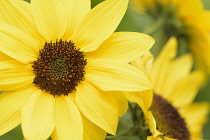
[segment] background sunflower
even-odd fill
[[[120,25],[119,27],[118,25],[117,31],[129,31],[142,32],[144,29],[145,25],[146,25],[151,22],[151,19],[149,17],[141,15],[136,13],[132,6],[133,5],[130,5]],[[18,126],[18,127],[6,134],[0,137],[0,140],[22,140],[23,138],[20,126]],[[194,102],[196,102],[205,101],[210,102],[210,82],[208,82],[199,93]],[[208,121],[205,126],[203,131],[204,135],[203,139],[210,139],[210,132],[209,134],[210,126],[210,113]],[[210,10],[210,0],[202,0],[205,9],[206,9]],[[164,36],[160,33],[158,33],[155,38],[156,40],[164,40]],[[91,0],[92,4],[92,8],[93,7],[104,0]],[[161,41],[160,42],[156,42],[156,46],[160,45],[163,46],[161,43]],[[129,138],[129,140],[137,140],[134,138]],[[30,0],[26,0],[24,1],[30,2]],[[127,122],[129,126],[129,124],[131,122]],[[120,140],[124,140],[122,139],[117,139]]]

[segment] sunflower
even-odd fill
[[[154,41],[151,37],[141,33],[121,32],[113,33],[121,20],[127,8],[128,0],[107,0],[101,3],[92,9],[90,7],[90,0],[31,0],[31,4],[18,0],[0,0],[0,59],[0,91],[4,91],[0,96],[0,135],[4,134],[20,124],[22,128],[25,139],[30,140],[44,140],[51,136],[55,140],[82,140],[105,139],[106,133],[115,134],[118,119],[125,111],[119,107],[123,102],[125,98],[108,91],[139,91],[152,88],[145,74],[129,64],[128,63],[144,54],[153,45]]]
[[[133,0],[133,3],[137,10],[148,14],[153,17],[156,24],[161,26],[157,26],[157,30],[162,30],[165,34],[166,38],[170,38],[172,36],[176,36],[180,43],[185,44],[186,41],[187,46],[185,49],[183,45],[181,46],[180,51],[188,52],[192,53],[197,65],[197,67],[209,73],[210,71],[210,59],[209,55],[210,51],[210,39],[209,35],[210,31],[209,24],[210,23],[209,19],[210,15],[208,10],[204,10],[201,0],[167,0]]]
[[[150,94],[149,98],[141,92],[135,92],[131,93],[125,92],[126,97],[131,101],[138,103],[142,109],[144,113],[146,122],[149,128],[153,135],[148,137],[148,140],[172,140],[174,139],[183,140],[202,139],[202,128],[206,120],[209,109],[209,103],[201,102],[203,103],[191,103],[205,80],[203,72],[199,71],[191,72],[192,62],[192,55],[187,54],[175,59],[176,53],[177,42],[175,38],[171,38],[164,47],[160,54],[154,61],[152,64],[153,59],[152,55],[148,53],[141,58],[135,60],[132,64],[138,68],[145,71],[148,75],[153,87],[153,94]],[[153,98],[153,101],[150,100]]]

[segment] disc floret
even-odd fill
[[[45,43],[44,47],[40,50],[39,55],[37,61],[34,61],[33,68],[34,68],[35,78],[33,83],[37,86],[42,90],[48,92],[53,95],[63,95],[61,94],[67,95],[75,90],[77,86],[80,81],[84,80],[85,71],[85,67],[87,63],[87,59],[85,59],[85,54],[84,56],[83,52],[76,48],[76,46],[70,41],[65,41],[59,40],[61,41],[56,41],[55,43],[49,42],[51,43]]]

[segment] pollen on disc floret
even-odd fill
[[[36,62],[35,60],[33,66],[35,77],[33,83],[42,90],[47,92],[55,96],[56,95],[67,95],[76,89],[77,86],[80,81],[84,80],[85,71],[85,67],[87,63],[87,61],[83,52],[76,48],[76,46],[70,41],[65,41],[59,40],[61,41],[56,41],[55,43],[49,42],[51,43],[45,43],[44,47],[39,52],[39,56]]]

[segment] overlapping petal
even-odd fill
[[[97,50],[90,53],[87,53],[86,57],[89,59],[94,60],[104,60],[117,61],[117,63],[128,63],[141,56],[151,48],[154,43],[154,39],[151,37],[147,35],[139,33],[131,32],[116,32],[104,42],[101,45]]]
[[[118,106],[118,115],[121,117],[127,112],[128,108],[128,102],[123,92],[117,92],[111,91],[112,93],[112,95],[116,102]]]
[[[38,89],[37,88],[37,92],[32,95],[31,96],[28,100],[24,107],[23,106],[21,117],[22,117],[21,124],[25,138],[28,140],[43,140],[48,138],[51,134],[53,130],[55,125],[54,110],[55,104],[55,100],[53,96],[48,93],[44,93],[44,92]]]
[[[181,79],[175,84],[173,90],[171,91],[172,93],[168,99],[173,103],[173,105],[177,107],[178,108],[182,106],[185,106],[191,104],[195,97],[199,89],[200,89],[204,82],[205,77],[203,73],[199,71],[196,71]]]
[[[143,55],[143,56],[138,58],[131,62],[131,64],[140,70],[144,72],[148,75],[149,75],[150,71],[151,71],[154,58],[155,57],[151,54],[152,53],[148,51],[148,52]]]
[[[0,122],[0,135],[2,135],[7,132],[11,130],[21,123],[21,110],[23,106],[24,106],[28,99],[32,94],[37,92],[37,90],[35,87],[31,86],[23,90],[21,90],[14,92],[4,92],[1,94],[0,95],[0,115],[1,113]]]
[[[113,63],[110,61],[97,61],[99,62],[94,61],[87,64],[86,72],[87,72],[85,76],[86,80],[101,89],[101,90],[108,91],[112,90],[117,91],[139,91],[149,89],[151,88],[149,81],[146,75],[145,74],[129,64],[121,64]]]
[[[27,34],[25,33],[21,30],[15,27],[7,25],[1,25],[0,28],[0,36],[1,40],[0,43],[1,49],[0,47],[0,52],[4,53],[9,56],[23,63],[30,63],[36,60],[38,56],[39,47],[39,43],[37,42],[31,37]]]
[[[57,39],[60,40],[66,31],[67,24],[67,20],[65,11],[63,6],[60,0],[31,0],[31,6],[34,18],[35,23],[39,33],[42,35],[46,42],[48,42],[48,43],[52,41],[55,42]]]
[[[63,37],[64,40],[71,40],[71,37],[75,29],[81,22],[85,16],[91,9],[91,5],[90,0],[61,0],[62,3],[65,10],[65,13],[67,17],[67,26],[66,31]]]
[[[160,93],[159,94],[165,98],[170,98],[170,97],[172,93],[172,97],[174,93],[172,91],[175,85],[179,80],[183,78],[189,74],[192,68],[193,62],[192,56],[189,53],[188,55],[184,55],[170,62],[169,67],[168,65],[167,75],[165,75],[164,87],[163,85],[162,88],[162,92]]]
[[[87,14],[82,22],[75,31],[73,37],[72,35],[72,40],[76,45],[79,49],[80,47],[82,51],[87,52],[93,51],[98,48],[100,44],[110,36],[115,30],[119,24],[123,16],[124,15],[128,5],[128,0],[106,0],[95,7]]]
[[[84,135],[83,140],[104,140],[106,137],[106,131],[105,131],[90,121],[86,118],[87,117],[82,116],[83,122],[84,131]]]
[[[31,9],[31,5],[28,3],[24,1],[18,0],[1,0],[0,3],[1,6],[0,11],[0,24],[7,24],[13,26],[14,26],[20,29],[24,32],[28,34],[34,38],[34,39],[38,39],[40,38],[34,22],[34,21]]]
[[[14,91],[23,89],[27,87],[32,83],[34,79],[34,75],[31,67],[29,66],[31,65],[25,65],[15,60],[10,60],[8,61],[4,61],[0,62],[0,91]]]
[[[167,43],[164,47],[163,49],[154,62],[153,65],[152,69],[149,76],[151,80],[153,87],[154,88],[156,93],[161,93],[162,87],[163,85],[164,87],[164,82],[167,74],[168,66],[171,61],[175,56],[176,55],[177,41],[173,36]]]
[[[53,140],[83,140],[83,124],[81,116],[79,111],[77,107],[70,98],[69,98],[65,96],[59,96],[61,97],[56,97],[55,108],[55,128],[52,136]]]
[[[11,60],[14,59],[5,54],[1,52],[0,53],[0,61],[4,61]]]
[[[84,116],[92,122],[107,132],[114,135],[116,131],[117,127],[118,117],[118,108],[116,103],[111,94],[105,94],[91,85],[91,84],[84,82],[83,82],[78,86],[76,96],[76,103],[78,107]]]

